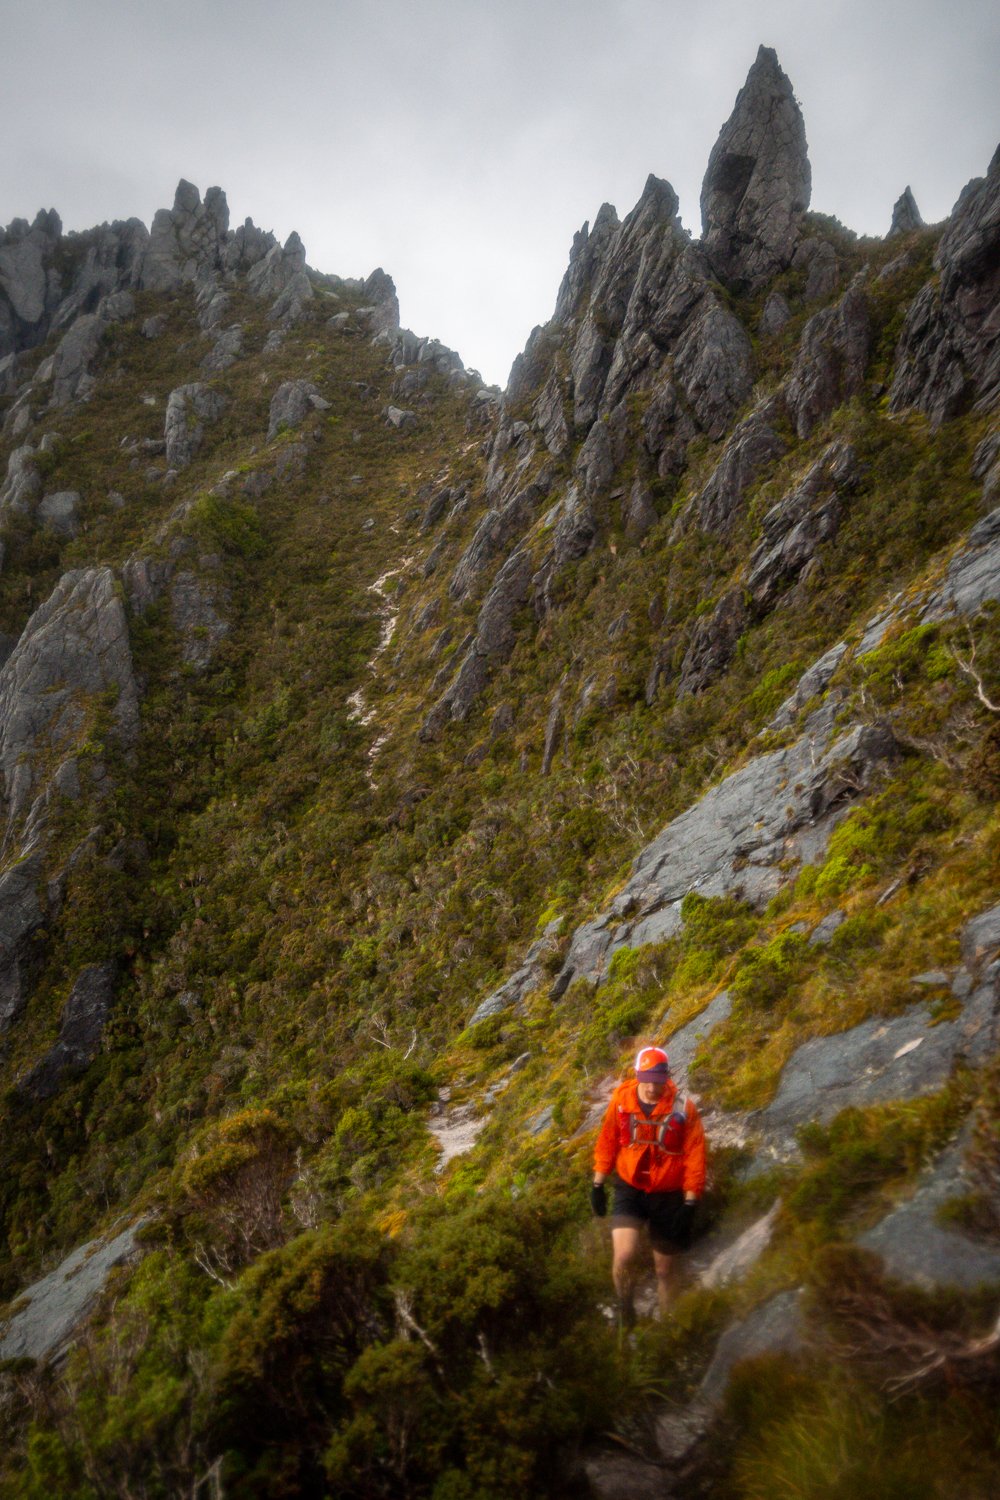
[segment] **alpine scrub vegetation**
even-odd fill
[[[996,162],[944,225],[865,242],[808,206],[808,166],[798,107],[774,54],[763,48],[708,168],[703,241],[683,233],[670,185],[653,178],[624,222],[608,206],[576,237],[553,319],[533,333],[501,396],[441,345],[401,329],[390,278],[345,281],[308,270],[297,235],[282,248],[251,225],[230,233],[224,195],[183,184],[155,239],[127,240],[99,285],[59,233],[32,241],[73,322],[53,304],[30,330],[12,316],[2,372],[0,667],[0,1224],[0,1496],[425,1496],[437,1500],[669,1491],[677,1473],[705,1494],[799,1496],[994,1493],[998,1251],[995,1194],[1000,559],[996,343],[989,324],[955,312],[994,301]],[[614,1082],[640,1043],[658,1042],[706,1117],[712,1174],[675,1318],[620,1343],[609,1320],[607,1246],[585,1198],[592,1138]]]

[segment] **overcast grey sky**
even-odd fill
[[[698,194],[708,155],[761,42],[775,47],[803,108],[813,172],[813,205],[862,233],[885,233],[895,198],[909,182],[925,220],[944,218],[967,179],[984,173],[1000,136],[1000,5],[991,0],[468,0],[0,0],[4,96],[0,223],[54,206],[70,230],[134,214],[149,223],[156,208],[170,205],[178,177],[226,189],[234,225],[248,215],[283,239],[297,228],[314,268],[363,276],[380,263],[396,280],[404,325],[445,340],[489,380],[502,383],[533,325],[550,317],[573,233],[607,199],[627,213],[651,170],[674,183],[686,227],[700,233]]]

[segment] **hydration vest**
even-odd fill
[[[680,1156],[683,1152],[688,1100],[686,1096],[676,1098],[670,1115],[660,1118],[648,1118],[641,1112],[627,1112],[619,1108],[619,1139],[622,1146],[652,1147],[666,1155]]]

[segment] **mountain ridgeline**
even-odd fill
[[[172,210],[71,235],[50,211],[0,230],[0,1400],[0,1497],[593,1497],[994,1496],[998,1488],[1000,1108],[1000,151],[941,226],[925,226],[907,187],[881,241],[810,210],[811,177],[801,112],[774,52],[762,47],[707,163],[700,240],[683,230],[670,183],[653,176],[623,221],[607,203],[575,237],[552,319],[534,330],[501,394],[440,343],[403,329],[390,276],[351,280],[312,271],[300,241],[230,224],[224,193],[180,182]],[[610,1321],[609,1245],[586,1197],[594,1133],[615,1080],[643,1041],[660,1042],[706,1118],[711,1178],[673,1314],[620,1343]]]

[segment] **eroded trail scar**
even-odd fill
[[[385,571],[369,586],[368,591],[374,594],[378,602],[376,611],[380,620],[380,632],[378,642],[372,656],[366,664],[366,672],[374,675],[379,661],[392,639],[399,613],[388,597],[387,587],[392,580],[405,572],[413,561],[413,556],[407,556],[396,566]],[[369,725],[375,717],[375,707],[368,704],[363,685],[348,697],[349,717],[363,726]],[[368,763],[367,776],[370,785],[374,787],[375,783],[371,767],[388,736],[387,732],[376,736],[366,753]]]

